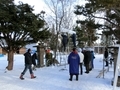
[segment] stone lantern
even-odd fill
[[[45,54],[44,46],[40,45],[35,45],[37,46],[32,46],[37,48],[37,54],[38,58],[37,65],[38,68],[46,66],[44,64],[44,52]]]

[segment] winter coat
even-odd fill
[[[78,53],[80,57],[80,63],[83,63],[84,58],[84,54],[80,52],[78,52]]]
[[[89,51],[85,51],[83,52],[84,54],[84,64],[89,64],[91,60],[91,52]]]
[[[72,34],[72,36],[71,37],[73,42],[77,41],[76,40],[76,34]]]
[[[95,52],[91,51],[91,60],[95,59],[94,53]]]
[[[52,53],[48,52],[47,51],[45,56],[46,60],[52,60]]]
[[[108,58],[108,51],[106,49],[104,53],[104,58]]]
[[[74,47],[76,47],[76,34],[72,34],[72,36],[71,36]]]
[[[25,64],[33,65],[32,64],[32,58],[31,53],[27,52],[24,54],[25,58]]]
[[[37,54],[35,52],[32,56],[32,64],[36,66],[36,64]]]
[[[68,39],[67,35],[62,35],[62,39],[63,37],[62,41],[63,45],[66,45],[68,43]]]
[[[80,58],[77,52],[71,52],[68,57],[69,71],[70,74],[79,74],[79,70]]]

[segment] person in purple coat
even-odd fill
[[[73,75],[76,75],[76,81],[78,81],[79,69],[80,62],[80,58],[76,50],[76,48],[73,48],[73,51],[69,54],[68,59],[69,69],[70,79],[68,80],[72,81]]]

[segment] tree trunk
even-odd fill
[[[8,54],[8,66],[5,68],[8,70],[12,70],[13,68],[13,61],[14,55],[14,51],[9,51]]]

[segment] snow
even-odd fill
[[[62,32],[65,33],[72,34],[76,34],[76,32],[72,30],[64,28],[62,28],[61,30],[61,34]]]
[[[104,79],[102,75],[100,78],[96,78],[96,77],[100,72],[101,69],[102,71],[103,64],[102,60],[103,55],[101,54],[95,54],[95,58],[94,63],[95,67],[94,68],[89,74],[83,73],[83,75],[79,75],[79,80],[77,81],[75,80],[75,76],[73,76],[73,81],[69,81],[69,74],[68,65],[60,66],[54,66],[38,68],[37,69],[34,73],[37,77],[38,78],[32,79],[30,77],[29,72],[28,70],[24,76],[25,80],[20,80],[19,78],[20,74],[24,68],[24,57],[25,56],[16,54],[14,58],[14,69],[11,71],[7,71],[5,74],[5,68],[7,64],[7,56],[0,57],[0,86],[0,90],[113,90],[113,86],[111,85],[111,81],[113,77],[113,66],[110,66],[109,72],[105,73]],[[116,90],[120,90],[120,87],[116,87]],[[85,72],[85,68],[82,69],[84,69],[83,71]],[[67,58],[66,59],[67,61]]]

